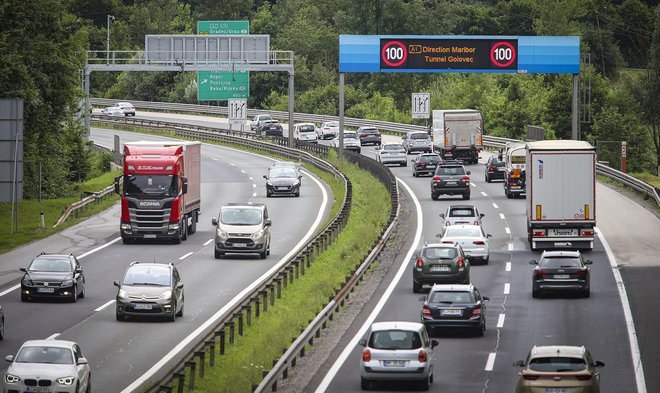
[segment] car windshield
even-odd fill
[[[268,120],[264,121],[264,124],[268,124],[271,125],[276,124],[279,122],[276,120]]]
[[[443,247],[428,247],[423,250],[423,256],[428,259],[452,259],[456,257],[458,253],[455,248]]]
[[[387,144],[383,146],[384,151],[385,150],[392,151],[403,151],[404,149],[402,145],[398,144]]]
[[[29,268],[29,271],[34,272],[71,272],[71,262],[67,259],[40,258],[33,260]]]
[[[547,257],[540,260],[539,265],[544,268],[559,268],[578,267],[582,266],[580,262],[579,258],[571,257]]]
[[[461,166],[442,166],[437,168],[436,173],[438,175],[464,175],[465,171],[463,167]]]
[[[429,296],[428,301],[430,303],[445,303],[449,304],[454,303],[473,303],[474,299],[471,292],[467,291],[432,291]]]
[[[529,364],[529,369],[534,371],[547,372],[572,372],[587,370],[587,365],[584,359],[580,358],[560,357],[539,357],[531,360]]]
[[[339,127],[339,123],[337,122],[329,122],[325,124],[326,127],[330,127],[334,128],[335,127]]]
[[[315,131],[315,127],[312,125],[302,125],[304,126],[300,126],[299,129],[300,132],[313,132]]]
[[[272,120],[272,117],[269,115],[261,115],[258,117],[258,121]]]
[[[357,139],[357,134],[355,133],[347,133],[345,132],[343,136],[344,136],[344,139]]]
[[[361,133],[372,134],[378,133],[378,130],[375,128],[363,128],[359,131],[361,131]]]
[[[230,208],[228,209],[224,209],[221,211],[220,220],[221,223],[227,225],[257,225],[261,223],[261,212],[259,209],[247,208],[249,209],[239,208]]]
[[[42,346],[26,346],[28,347],[23,347],[17,355],[14,361],[20,363],[34,363],[57,364],[73,364],[73,357],[70,349],[68,348]]]
[[[421,347],[421,340],[419,334],[413,331],[393,330],[386,330],[382,331],[378,331],[372,332],[369,342],[369,347],[374,349],[391,350],[409,350],[416,349]]]
[[[439,157],[434,155],[424,155],[420,157],[419,161],[427,163],[437,163],[439,159]]]
[[[178,176],[174,175],[124,175],[124,194],[128,197],[134,197],[140,199],[148,199],[154,197],[173,197],[178,195]]]
[[[449,216],[450,217],[473,217],[475,216],[474,211],[473,209],[467,208],[453,208],[455,209],[450,209]]]
[[[293,178],[297,177],[296,171],[294,168],[282,166],[280,167],[274,167],[269,170],[269,174],[268,177],[272,179],[273,178]]]
[[[165,286],[171,286],[171,281],[170,272],[167,267],[143,265],[134,265],[128,269],[123,281],[123,285],[142,285]]]
[[[417,133],[411,134],[411,139],[430,139],[428,134],[424,132],[425,133]]]
[[[479,228],[468,228],[457,226],[449,226],[445,231],[445,237],[482,237],[482,234]]]

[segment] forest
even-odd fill
[[[295,112],[338,115],[338,43],[340,34],[581,36],[582,72],[581,84],[589,98],[580,108],[580,138],[597,146],[600,159],[616,160],[616,141],[628,142],[628,171],[658,175],[660,152],[660,12],[659,0],[501,0],[188,0],[4,0],[0,5],[0,95],[5,98],[18,97],[25,99],[25,158],[24,191],[26,198],[36,198],[38,180],[45,198],[66,195],[72,183],[93,175],[97,167],[86,146],[85,132],[78,117],[82,95],[81,72],[91,52],[106,50],[108,15],[112,15],[110,45],[112,51],[143,51],[145,34],[196,34],[197,20],[248,20],[251,34],[269,34],[271,50],[292,50],[295,55]],[[530,74],[371,74],[346,74],[346,116],[414,124],[410,112],[412,92],[430,92],[432,109],[475,108],[483,111],[485,134],[524,139],[527,125],[544,126],[547,138],[571,138],[571,75]],[[198,103],[195,73],[138,72],[124,73],[92,73],[91,96],[131,100]],[[254,72],[250,75],[249,108],[287,110],[287,77],[284,73]]]

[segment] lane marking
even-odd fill
[[[254,189],[255,187],[256,189],[257,185],[253,183],[252,185]]]
[[[496,353],[490,353],[488,357],[487,362],[485,367],[485,371],[491,371],[493,370],[496,356]]]
[[[497,324],[497,328],[502,328],[504,325],[505,318],[505,314],[501,313],[503,314],[499,314],[499,316]]]
[[[210,239],[204,243],[203,246],[207,246],[209,244],[214,241],[214,239]]]
[[[186,254],[179,258],[179,260],[183,260],[192,255],[193,255],[194,252],[190,252]]]
[[[510,228],[509,227],[505,227],[505,230],[507,234],[511,234]]]
[[[241,169],[240,171],[244,174],[248,174],[245,172],[246,171]]]
[[[489,196],[484,192],[482,190],[481,194],[486,197]]]
[[[496,203],[492,203],[493,207],[497,209],[499,209],[498,205]]]
[[[504,292],[502,292],[506,295],[510,294],[510,283],[505,283],[504,288]]]
[[[56,333],[46,338],[45,340],[53,340],[61,334],[62,333]]]
[[[512,251],[513,249],[513,243],[508,243],[508,251]]]
[[[472,187],[476,187],[476,185],[474,183],[470,182],[470,184]]]
[[[98,312],[106,308],[116,302],[116,299],[114,299],[107,302],[94,310],[96,312]]]
[[[236,166],[236,164],[232,163],[227,163],[232,166]]]
[[[332,381],[348,358],[360,339],[364,336],[373,322],[379,314],[397,286],[404,273],[408,268],[408,264],[416,250],[421,238],[423,226],[423,218],[422,209],[419,201],[408,185],[398,177],[397,182],[403,186],[409,194],[413,201],[415,206],[415,212],[417,216],[417,226],[411,247],[402,261],[399,269],[380,299],[372,311],[358,331],[348,343],[331,367],[315,391],[315,393],[321,393],[325,392]]]
[[[1,297],[15,290],[20,288],[21,286],[21,284],[17,284],[17,285],[11,287],[1,292],[0,293],[0,297]]]
[[[507,262],[505,266],[506,266],[505,269],[505,271],[510,272],[511,270],[511,262]]]
[[[212,157],[211,158],[212,160],[216,161],[220,160],[218,158]]]
[[[256,191],[255,193],[252,194],[252,197],[256,197],[257,195]]]
[[[504,220],[505,218],[504,214],[502,213],[500,213],[500,218]]]
[[[250,175],[249,180],[254,181],[253,176],[252,178]]]

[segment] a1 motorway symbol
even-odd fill
[[[406,61],[408,56],[408,52],[406,46],[402,43],[398,41],[390,41],[385,44],[382,49],[381,56],[384,63],[391,67],[397,67],[401,65]]]

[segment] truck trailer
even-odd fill
[[[596,152],[593,146],[586,141],[562,140],[548,140],[526,143],[526,190],[528,239],[532,250],[543,249],[581,249],[592,250],[594,241],[594,228],[596,224],[595,175]]]
[[[457,109],[453,110],[433,110],[433,125],[432,129],[433,149],[445,159],[459,159],[469,164],[474,164],[478,163],[479,153],[483,148],[483,120],[482,115],[479,111],[471,109]]]
[[[123,150],[123,175],[115,178],[115,191],[121,195],[121,210],[120,233],[124,244],[143,239],[156,239],[171,240],[177,243],[187,239],[187,235],[195,233],[200,211],[201,201],[200,178],[201,172],[201,143],[184,141],[166,142],[138,141],[125,144]],[[123,179],[123,187],[119,186]]]

